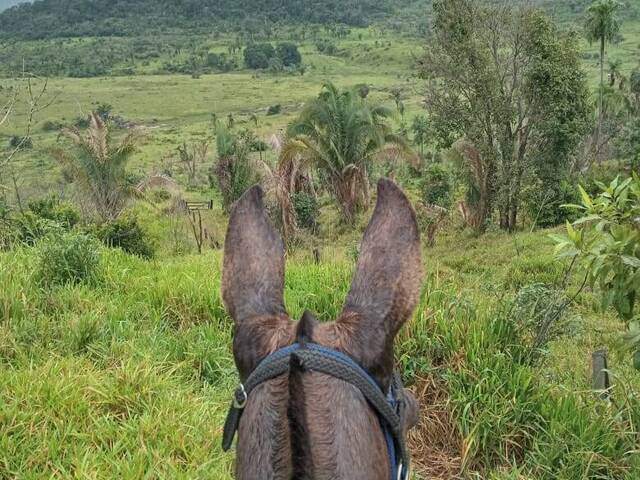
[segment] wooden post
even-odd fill
[[[608,352],[605,350],[600,350],[592,353],[592,381],[593,389],[599,396],[602,400],[608,400],[610,395],[609,391],[611,386],[608,370]]]

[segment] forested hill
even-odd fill
[[[397,9],[416,3],[426,4],[429,0],[338,0],[39,0],[32,3],[22,4],[0,13],[0,39],[30,39],[85,36],[127,36],[138,35],[145,31],[190,31],[205,32],[241,29],[247,31],[264,28],[273,25],[305,23],[318,24],[340,23],[353,26],[365,26],[377,18],[389,16]]]

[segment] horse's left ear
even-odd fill
[[[423,273],[420,236],[414,210],[404,193],[391,180],[383,179],[378,183],[378,199],[372,218],[365,232],[356,269],[350,290],[341,314],[336,323],[339,331],[346,332],[342,340],[346,350],[383,385],[388,384],[393,368],[393,341],[401,326],[410,318],[418,302]]]
[[[243,379],[251,373],[261,359],[279,348],[287,341],[290,334],[290,321],[285,309],[283,296],[284,282],[284,246],[281,238],[269,221],[263,203],[263,192],[259,186],[254,186],[241,197],[234,207],[231,214],[225,242],[222,283],[222,297],[228,312],[234,320],[234,353],[238,369]]]

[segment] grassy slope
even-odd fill
[[[219,447],[222,422],[235,374],[229,347],[230,323],[219,300],[220,254],[168,258],[148,263],[114,252],[103,252],[101,279],[95,284],[49,290],[36,288],[31,277],[35,260],[32,252],[21,250],[0,255],[0,283],[7,286],[0,293],[0,466],[10,477],[39,478],[52,471],[64,476],[102,478],[113,475],[136,479],[142,476],[230,479],[232,455],[223,455]],[[399,357],[407,374],[436,375],[447,383],[451,399],[450,408],[456,413],[470,466],[500,463],[500,449],[523,450],[523,471],[537,472],[533,478],[554,478],[532,466],[549,464],[534,455],[549,455],[549,442],[575,437],[576,446],[567,445],[555,478],[593,478],[607,469],[602,465],[618,462],[623,476],[624,443],[615,421],[597,407],[589,392],[589,353],[603,345],[613,350],[611,368],[616,377],[616,394],[621,401],[625,385],[640,389],[640,376],[627,368],[628,360],[616,355],[615,344],[621,327],[610,314],[595,313],[591,294],[584,294],[573,314],[582,316],[570,333],[552,343],[549,356],[539,371],[511,364],[507,337],[496,334],[496,304],[524,283],[557,281],[562,275],[562,266],[555,264],[545,232],[508,237],[491,233],[480,239],[452,230],[424,255],[428,273],[424,297],[414,320],[401,335]],[[347,249],[336,247],[323,253],[332,260],[315,267],[306,251],[299,251],[288,262],[286,303],[293,318],[298,318],[306,308],[320,313],[323,319],[335,318],[347,291],[351,268]],[[566,397],[579,404],[578,412],[562,412],[565,434],[548,433],[534,422],[552,422],[559,400]],[[594,422],[593,431],[569,424],[573,422]],[[536,395],[522,403],[508,400],[520,395]],[[515,439],[527,430],[533,439]],[[553,410],[544,414],[541,405]]]

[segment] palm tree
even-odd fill
[[[587,11],[587,17],[585,25],[585,31],[587,39],[591,43],[598,41],[600,42],[600,81],[599,104],[599,114],[597,131],[596,136],[596,145],[598,145],[601,134],[602,124],[604,92],[604,62],[606,42],[610,42],[614,40],[620,29],[620,23],[617,16],[617,11],[621,4],[616,0],[598,0],[589,7]]]
[[[94,112],[90,115],[88,127],[84,135],[76,128],[65,129],[61,132],[74,143],[77,148],[75,151],[60,150],[54,151],[55,155],[65,168],[65,172],[71,176],[86,194],[101,220],[105,222],[115,220],[123,210],[134,189],[126,180],[126,166],[134,152],[140,136],[139,131],[135,130],[126,135],[118,144],[112,145],[108,127],[100,115]]]
[[[316,168],[327,183],[339,206],[343,220],[349,223],[353,222],[356,215],[367,207],[369,202],[369,172],[372,163],[381,158],[395,156],[414,156],[403,138],[393,133],[388,121],[392,111],[378,105],[369,105],[355,89],[340,91],[331,83],[325,83],[318,98],[308,103],[299,117],[288,129],[286,142],[283,146],[280,156],[280,163],[288,163],[295,158],[299,158],[303,165]]]

